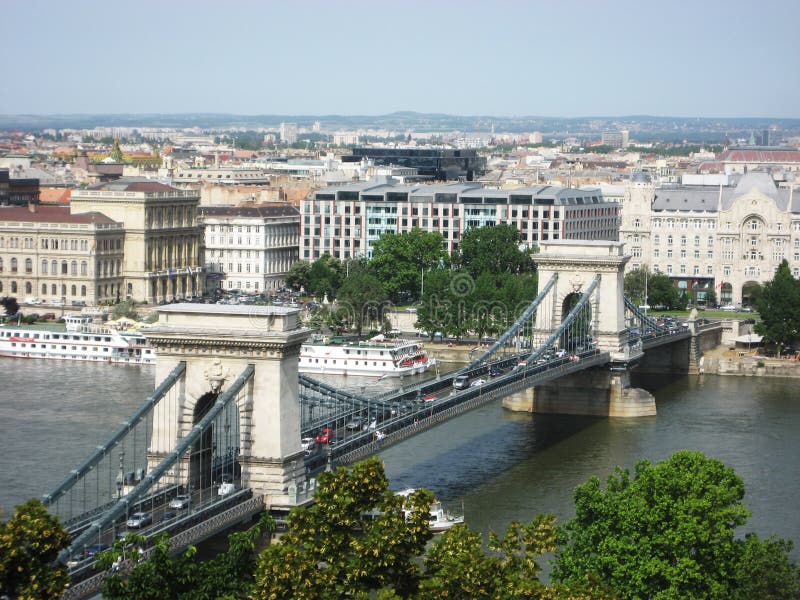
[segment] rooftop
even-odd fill
[[[90,223],[105,224],[118,224],[114,220],[99,212],[91,212],[75,214],[70,214],[70,208],[66,206],[50,206],[41,204],[36,207],[36,212],[31,212],[27,206],[6,206],[0,207],[0,221],[17,221],[24,222],[92,224]]]

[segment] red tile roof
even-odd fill
[[[0,221],[42,222],[57,223],[88,223],[113,224],[117,222],[103,214],[98,212],[91,212],[74,214],[70,214],[70,207],[60,206],[38,205],[36,212],[31,212],[27,206],[6,206],[0,207]]]
[[[40,202],[44,203],[67,204],[68,205],[72,189],[68,188],[40,187]]]
[[[724,151],[719,157],[718,160],[730,162],[750,162],[773,163],[791,163],[800,162],[800,151],[782,150],[754,150],[732,149]]]

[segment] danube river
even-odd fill
[[[468,524],[479,532],[504,531],[509,522],[531,520],[537,513],[552,513],[563,519],[573,515],[573,489],[594,475],[604,479],[618,465],[631,468],[638,459],[662,460],[678,449],[697,449],[728,464],[744,479],[747,491],[744,503],[754,512],[743,531],[755,531],[762,536],[773,534],[800,542],[800,514],[795,503],[800,494],[800,402],[797,380],[706,376],[650,378],[636,383],[656,393],[658,416],[638,419],[603,419],[568,416],[532,415],[505,411],[498,401],[466,414],[382,452],[392,489],[427,486],[453,510],[464,510]],[[153,368],[76,362],[42,361],[4,358],[0,397],[0,505],[7,516],[12,507],[30,497],[39,497],[55,485],[130,415],[153,388]],[[336,382],[361,392],[362,386],[372,388],[375,382],[352,380]]]

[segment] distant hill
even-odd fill
[[[567,118],[540,116],[524,116],[502,117],[487,115],[466,116],[400,111],[384,115],[240,115],[213,113],[162,114],[68,114],[46,115],[0,115],[0,130],[9,131],[19,130],[34,131],[50,128],[90,129],[99,126],[115,127],[228,128],[263,128],[278,129],[280,122],[295,122],[301,127],[309,127],[318,120],[325,130],[346,129],[389,129],[403,134],[407,131],[426,132],[450,132],[489,133],[493,128],[496,133],[516,133],[538,131],[550,136],[598,139],[603,130],[628,129],[633,139],[687,140],[696,142],[719,143],[726,136],[739,137],[768,128],[776,128],[784,135],[800,135],[800,119],[659,117],[646,115]]]

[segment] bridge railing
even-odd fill
[[[127,517],[149,493],[151,489],[157,489],[164,485],[174,485],[175,475],[170,471],[181,461],[188,461],[191,465],[193,446],[197,443],[201,444],[200,449],[194,448],[196,457],[201,458],[204,451],[210,454],[211,448],[203,448],[201,438],[210,439],[207,434],[220,416],[225,415],[225,410],[244,389],[253,376],[255,368],[252,364],[246,367],[229,388],[218,395],[216,401],[199,421],[186,435],[178,440],[174,448],[131,489],[78,535],[67,550],[63,551],[59,558],[64,562],[78,551],[83,551],[91,544],[114,535],[116,525],[120,519]]]
[[[134,427],[140,423],[152,412],[153,408],[166,394],[185,372],[186,368],[186,362],[180,362],[156,389],[137,410],[105,443],[101,445],[82,463],[67,476],[57,487],[43,496],[42,501],[48,507],[62,497],[84,477],[93,471],[98,464],[110,454],[130,432]]]

